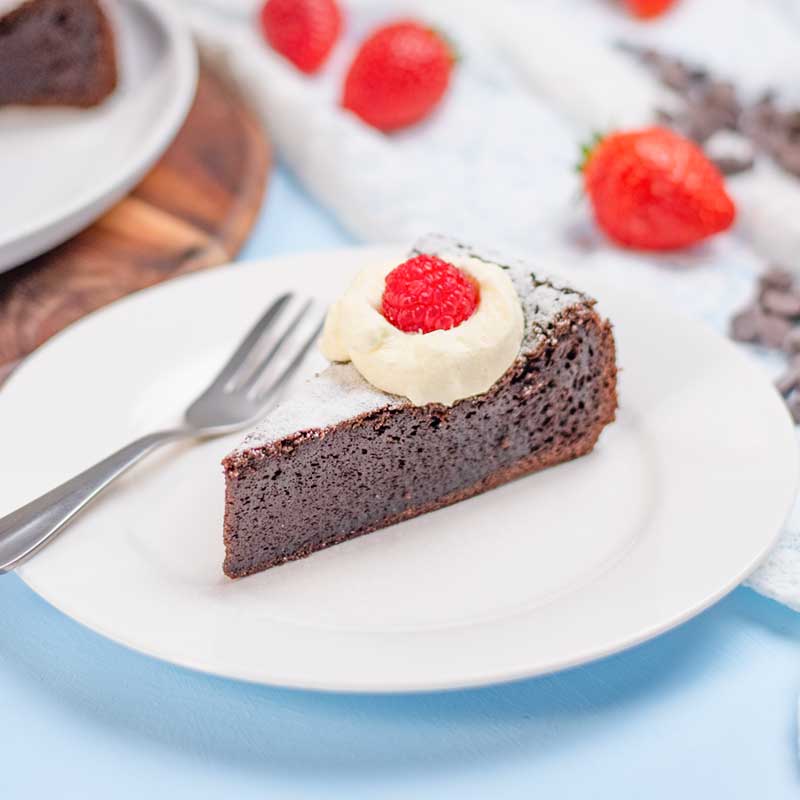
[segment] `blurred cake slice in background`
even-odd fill
[[[117,84],[117,64],[113,30],[105,7],[97,0],[0,0],[0,106],[12,104],[90,107],[100,103],[113,92]]]

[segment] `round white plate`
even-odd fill
[[[0,107],[0,171],[5,189],[0,198],[0,272],[54,247],[88,225],[124,195],[139,181],[172,141],[186,117],[194,97],[197,78],[196,53],[189,33],[170,9],[170,4],[151,0],[123,0],[115,5],[113,15],[120,69],[120,83],[113,95],[95,109]]]
[[[769,550],[794,497],[798,464],[793,428],[783,404],[760,370],[730,344],[703,326],[579,274],[577,280],[601,298],[601,310],[614,320],[621,368],[619,417],[589,456],[523,479],[475,498],[249,578],[231,582],[222,575],[223,476],[218,462],[239,437],[174,447],[142,465],[109,491],[53,544],[19,570],[23,579],[55,607],[120,643],[172,662],[217,674],[273,684],[334,690],[397,691],[462,687],[535,675],[588,661],[645,640],[691,617],[737,585]],[[182,408],[216,371],[248,326],[280,290],[312,288],[325,302],[335,298],[355,270],[388,252],[359,249],[302,255],[218,269],[137,294],[72,326],[28,359],[0,392],[0,515],[27,501],[135,437],[176,421]]]

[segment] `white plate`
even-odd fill
[[[336,690],[395,691],[462,687],[528,676],[586,662],[650,638],[699,612],[738,584],[770,548],[794,496],[798,465],[793,429],[781,400],[757,367],[727,342],[703,326],[581,275],[577,279],[601,297],[601,308],[615,323],[621,369],[621,413],[590,456],[525,478],[476,498],[240,581],[229,581],[221,573],[223,482],[219,461],[237,438],[176,447],[141,466],[109,492],[54,543],[20,570],[23,579],[54,606],[114,640],[166,660],[213,673],[265,683]],[[243,332],[278,291],[313,288],[326,302],[335,297],[354,270],[387,252],[361,249],[298,256],[220,269],[140,293],[74,325],[27,360],[0,393],[0,512],[4,514],[138,435],[175,421],[181,409],[215,372]]]
[[[137,183],[173,140],[187,114],[194,97],[197,78],[196,53],[189,33],[166,3],[155,0],[123,0],[115,6],[114,22],[120,63],[120,84],[114,94],[98,107],[89,110],[9,107],[0,108],[0,168],[4,189],[0,197],[0,272],[54,247],[91,223]]]

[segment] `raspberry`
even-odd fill
[[[402,331],[410,333],[429,333],[436,330],[448,330],[458,326],[472,315],[479,303],[479,293],[477,285],[459,269],[437,257],[423,254],[410,259],[394,269],[386,277],[381,311],[387,320]]]

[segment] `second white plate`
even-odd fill
[[[592,455],[523,479],[467,501],[238,582],[221,573],[223,482],[219,461],[236,437],[168,449],[114,486],[54,543],[19,571],[29,585],[62,611],[118,642],[176,663],[226,676],[288,686],[361,691],[411,691],[475,685],[544,673],[609,654],[658,634],[697,613],[738,584],[769,550],[794,497],[798,462],[793,429],[783,404],[763,374],[729,343],[706,328],[578,273],[575,280],[599,296],[602,311],[614,321],[621,367],[619,420],[605,431]],[[27,360],[0,393],[0,515],[11,510],[140,434],[175,421],[182,408],[215,372],[249,324],[280,290],[313,287],[325,303],[336,297],[355,270],[388,252],[360,249],[297,256],[215,270],[140,293],[74,325]]]
[[[165,3],[154,0],[125,0],[115,5],[114,20],[120,66],[120,84],[112,96],[98,107],[86,110],[12,107],[0,108],[0,168],[4,189],[0,197],[0,272],[56,246],[91,223],[132,188],[171,143],[189,111],[195,92],[197,76],[196,56],[190,33]]]

